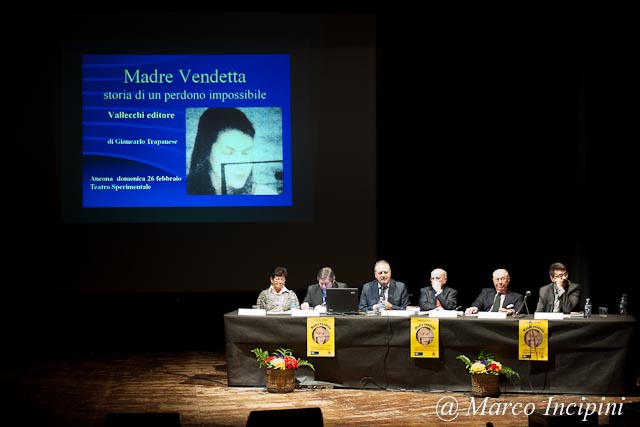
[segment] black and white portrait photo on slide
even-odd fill
[[[277,195],[283,193],[283,156],[282,113],[280,108],[274,107],[258,108],[186,108],[186,122],[187,192],[190,195]]]

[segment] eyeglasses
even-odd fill
[[[437,277],[431,277],[430,280],[443,280],[443,278],[439,276]]]
[[[494,276],[493,280],[497,282],[501,282],[509,280],[508,279],[508,277],[504,277],[496,278]]]
[[[568,273],[564,272],[566,273],[562,273],[552,277],[554,278],[552,279],[564,279],[568,277]]]

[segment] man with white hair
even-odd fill
[[[484,288],[470,307],[465,310],[465,314],[475,314],[479,311],[483,311],[504,312],[508,315],[513,315],[520,307],[525,302],[522,294],[508,290],[510,279],[509,272],[505,269],[498,269],[493,272],[492,279],[494,284],[494,288]]]
[[[436,268],[430,273],[430,286],[427,286],[420,289],[419,305],[421,311],[438,310],[454,310],[457,306],[457,290],[454,289],[445,285],[447,281],[447,273],[444,269]]]

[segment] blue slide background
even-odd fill
[[[87,208],[261,206],[292,206],[290,60],[288,54],[245,54],[241,55],[82,55],[82,167],[82,207]],[[282,115],[282,140],[284,189],[281,195],[258,195],[195,196],[186,194],[186,148],[185,109],[198,107],[241,108],[278,107]],[[184,82],[179,70],[193,74],[231,73],[244,74],[247,82]],[[153,72],[173,74],[173,81],[160,83],[125,82],[125,68],[131,76],[137,70],[150,76]],[[128,140],[176,140],[177,144],[167,145],[137,144],[111,144],[106,141],[119,139]],[[90,185],[149,185],[151,189],[123,190],[92,190]],[[249,99],[212,99],[210,93],[240,94],[246,97],[248,91],[254,95],[259,92],[266,95],[265,100],[254,96]],[[115,118],[109,116],[109,112],[144,113],[145,118]],[[193,98],[204,94],[204,99],[167,99],[168,94],[186,94]],[[174,113],[174,118],[146,118],[147,113]],[[143,177],[145,181],[116,182],[117,176],[130,177]],[[92,182],[91,177],[113,177],[114,182]],[[159,177],[175,178],[175,181],[149,181],[149,177]],[[155,93],[160,99],[151,99]]]

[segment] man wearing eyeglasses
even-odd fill
[[[581,285],[570,281],[566,267],[562,263],[556,262],[549,267],[549,275],[552,282],[539,288],[539,297],[536,309],[536,312],[554,312],[569,313],[573,311],[578,311],[581,297]]]

